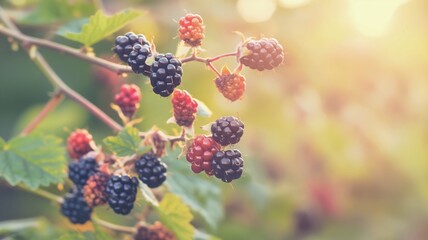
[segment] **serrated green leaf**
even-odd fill
[[[193,218],[189,208],[181,201],[180,197],[170,193],[167,193],[164,197],[159,206],[157,210],[159,214],[160,220],[169,230],[173,231],[178,240],[188,240],[193,238],[195,229],[190,223]]]
[[[197,115],[206,117],[210,117],[212,115],[212,111],[209,109],[205,103],[198,99],[194,99],[197,101],[198,105],[197,111]]]
[[[129,156],[134,154],[138,154],[140,150],[140,145],[141,139],[139,135],[139,130],[135,128],[131,127],[127,127],[120,131],[117,136],[111,136],[104,139],[104,144],[113,152],[118,156],[124,157],[125,156]]]
[[[159,203],[157,199],[150,188],[145,184],[140,181],[140,182],[139,186],[143,196],[147,202],[151,203],[154,206],[159,206]]]
[[[35,189],[41,186],[46,186],[53,183],[60,183],[65,175],[65,164],[66,160],[65,155],[65,150],[61,145],[61,139],[53,136],[45,135],[32,135],[24,137],[16,137],[7,143],[7,147],[0,150],[0,176],[4,178],[12,185],[22,183],[31,188]]]
[[[60,21],[67,21],[73,19],[85,17],[89,16],[95,13],[96,9],[92,1],[80,0],[69,1],[59,0],[43,0],[38,4],[36,9],[28,15],[20,19],[20,22],[26,24],[45,24],[52,23]]]
[[[186,161],[182,159],[180,160],[176,160],[177,152],[170,152],[167,158],[162,159],[168,166],[171,173],[168,177],[166,183],[167,186],[171,192],[180,196],[185,203],[194,211],[200,214],[203,218],[211,227],[216,228],[218,223],[223,217],[224,212],[223,211],[221,199],[221,189],[220,185],[203,175],[196,175],[189,171],[189,167]]]
[[[90,17],[88,22],[84,25],[79,33],[75,33],[69,32],[62,35],[68,39],[82,43],[86,46],[90,46],[94,44],[117,31],[131,21],[135,19],[141,15],[141,13],[137,11],[133,10],[126,10],[110,16],[105,15],[102,11],[97,11],[94,15]]]

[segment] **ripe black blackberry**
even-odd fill
[[[150,46],[149,44],[136,44],[133,46],[133,50],[129,53],[128,64],[130,67],[131,65],[132,70],[136,73],[142,74],[146,76],[149,76],[151,71],[151,66],[147,64],[146,63],[147,57],[148,59],[151,55],[151,51]]]
[[[136,177],[122,176],[115,175],[111,177],[107,183],[106,192],[107,197],[108,195],[108,203],[115,213],[125,215],[129,214],[133,207],[135,201],[138,188],[138,181]]]
[[[145,154],[139,159],[135,162],[135,168],[141,181],[151,188],[155,188],[159,186],[166,180],[166,176],[167,168],[166,164],[160,161],[155,155],[151,154]]]
[[[140,34],[137,35],[132,32],[129,32],[124,35],[119,35],[121,36],[116,37],[115,44],[113,50],[119,57],[123,62],[128,63],[128,59],[131,52],[132,51],[135,44],[146,45],[150,46],[149,42],[146,39],[144,35]]]
[[[240,62],[244,65],[253,69],[256,69],[260,71],[266,70],[270,70],[278,66],[282,63],[284,58],[283,47],[279,44],[277,40],[273,38],[264,38],[257,40],[251,40],[242,47],[251,53],[246,54],[239,58]]]
[[[243,170],[243,160],[241,154],[239,150],[227,150],[225,151],[220,151],[216,152],[213,158],[212,163],[212,168],[213,166],[215,176],[225,182],[231,182],[232,180],[240,178],[242,174]]]
[[[181,84],[182,72],[182,66],[181,68],[182,63],[170,53],[165,54],[158,54],[155,58],[155,60],[151,66],[151,72],[150,76],[151,84],[155,93],[161,95],[162,97],[166,97],[172,94],[174,88]]]
[[[236,117],[230,116],[228,117],[223,117],[219,119],[213,124],[211,126],[212,138],[217,142],[223,146],[225,146],[231,144],[235,144],[239,142],[241,137],[242,137],[244,128],[244,124],[238,119]]]
[[[85,200],[81,189],[80,188],[76,188],[68,193],[64,198],[64,200],[62,204],[61,205],[61,213],[65,216],[74,224],[83,224],[87,222],[91,218],[92,208],[88,206],[88,205]]]
[[[99,166],[95,158],[91,156],[85,156],[81,158],[80,159],[80,160],[69,163],[68,168],[68,176],[71,181],[78,187],[83,187],[88,179],[99,170]]]

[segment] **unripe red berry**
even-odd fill
[[[203,20],[201,16],[196,14],[187,14],[187,15],[183,17],[179,20],[179,24],[180,26],[178,31],[180,39],[184,41],[184,42],[192,47],[196,47],[201,45],[202,41],[205,36],[204,33],[204,29]]]
[[[85,129],[76,129],[75,131],[70,134],[67,140],[67,149],[69,154],[71,158],[78,159],[89,152],[94,150],[95,143],[94,143],[92,135]]]
[[[220,150],[220,145],[214,141],[211,137],[203,136],[205,135],[201,135],[196,137],[193,141],[191,145],[187,150],[186,157],[187,161],[191,163],[191,168],[194,173],[199,173],[205,171],[209,176],[213,175],[212,160],[215,153]]]
[[[131,118],[135,113],[139,107],[139,103],[141,98],[141,93],[140,89],[137,85],[133,84],[124,84],[121,88],[119,93],[116,94],[114,100],[115,104],[119,106],[122,112],[126,117]]]
[[[230,73],[229,68],[228,70],[225,66],[222,71],[221,76],[220,76],[215,79],[215,83],[220,93],[226,98],[232,101],[235,101],[241,98],[245,91],[246,87],[245,79],[242,75],[233,73]]]
[[[182,126],[190,127],[192,124],[195,118],[195,114],[197,111],[198,103],[191,96],[188,92],[184,90],[178,90],[177,88],[174,92],[171,100],[173,107],[174,118],[175,118],[177,125]]]

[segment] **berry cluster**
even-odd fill
[[[107,197],[109,206],[112,208],[115,213],[125,215],[129,214],[132,209],[134,205],[134,201],[135,201],[138,188],[138,181],[136,177],[132,177],[125,175],[121,176],[115,175],[108,180],[106,190],[105,190]]]
[[[203,171],[210,176],[214,174],[215,176],[225,182],[230,182],[241,177],[243,170],[243,160],[239,151],[240,150],[222,150],[221,146],[225,146],[238,143],[243,134],[244,125],[240,120],[235,117],[222,117],[214,122],[211,126],[211,137],[201,135],[194,138],[190,145],[187,149],[186,156],[187,161],[191,163],[191,168],[194,173],[199,173]]]
[[[139,107],[139,103],[141,98],[141,92],[139,87],[134,84],[123,84],[120,89],[120,92],[115,95],[114,100],[115,104],[119,106],[123,115],[127,117],[128,118],[132,118],[132,117],[135,113]]]
[[[178,89],[174,91],[171,101],[173,106],[173,112],[176,124],[180,126],[190,127],[195,119],[195,114],[197,111],[198,104],[187,91],[183,90],[178,90]]]
[[[153,188],[159,187],[166,179],[166,174],[167,168],[166,164],[160,161],[155,155],[149,153],[144,155],[135,162],[135,169],[138,174],[138,176],[142,182],[146,184],[148,187]]]
[[[158,94],[163,97],[167,97],[167,96],[171,95],[175,88],[181,84],[182,73],[182,69],[181,67],[182,63],[170,53],[165,54],[159,54],[156,56],[151,68],[150,81],[153,88],[154,93]]]
[[[67,149],[70,157],[74,159],[77,159],[81,157],[89,152],[94,150],[94,148],[95,144],[94,144],[92,135],[85,129],[76,129],[75,131],[70,134],[67,140]]]
[[[196,47],[201,45],[202,43],[203,38],[205,37],[204,32],[203,20],[201,16],[196,14],[187,14],[186,16],[182,17],[179,21],[179,29],[178,31],[180,39],[182,40],[188,45],[192,47]]]
[[[223,96],[231,101],[235,101],[241,98],[243,95],[245,91],[246,87],[245,79],[242,75],[234,73],[231,73],[227,67],[224,67],[220,76],[219,76],[215,79],[215,83],[219,91]]]
[[[134,236],[134,240],[175,240],[177,239],[174,234],[161,223],[157,221],[152,225],[148,226],[142,225],[137,225],[137,231]]]
[[[245,50],[240,52],[244,54],[238,57],[239,61],[244,65],[252,69],[256,69],[260,71],[266,70],[270,70],[274,68],[279,66],[283,61],[284,57],[283,51],[283,47],[279,44],[277,40],[273,38],[267,39],[268,38],[263,38],[259,40],[250,40],[241,47]]]

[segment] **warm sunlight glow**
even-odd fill
[[[276,8],[276,4],[274,0],[238,0],[237,5],[237,9],[239,13],[245,21],[253,23],[256,22],[261,22],[269,20],[273,14]]]
[[[404,4],[408,0],[349,0],[349,7],[350,15],[357,29],[363,34],[369,36],[379,36],[383,34],[388,28],[388,24],[397,8]]]
[[[309,3],[311,1],[309,0],[279,0],[280,7],[281,6],[287,8],[296,8],[301,7]]]

